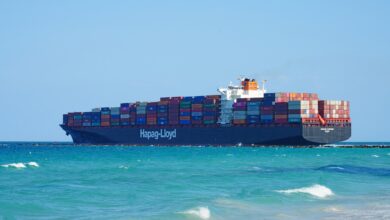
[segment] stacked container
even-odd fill
[[[203,108],[205,97],[203,96],[195,96],[192,101],[191,108],[191,123],[195,125],[199,125],[203,124]]]
[[[110,108],[106,107],[102,107],[104,108],[101,108],[101,125],[102,127],[106,127],[110,126],[110,119],[111,117]]]
[[[112,126],[119,126],[120,124],[120,108],[118,107],[111,107],[110,109],[111,121],[110,119],[111,125]]]
[[[269,101],[271,101],[275,103],[282,102],[288,102],[289,100],[289,95],[291,94],[284,92],[279,92],[277,93],[265,93],[264,96],[264,100]]]
[[[179,123],[182,125],[190,125],[191,123],[191,111],[192,97],[184,97],[180,102],[180,112]]]
[[[259,124],[260,122],[260,107],[263,99],[261,98],[251,98],[247,103],[247,113],[246,120],[248,124]]]
[[[304,100],[309,101],[314,100],[318,100],[318,95],[315,93],[291,93],[293,92],[289,93],[289,100],[287,101],[299,101]]]
[[[265,93],[261,108],[260,107],[261,123],[266,124],[275,122],[274,121],[274,109],[275,111],[274,105],[277,99],[280,101],[282,101],[286,98],[285,97],[284,93]]]
[[[92,124],[92,112],[84,112],[82,115],[82,126],[85,127],[90,127]]]
[[[326,100],[323,100],[319,101],[319,114],[325,119],[349,119],[350,117],[349,102],[347,101],[340,101]]]
[[[291,123],[298,123],[302,122],[302,119],[317,118],[318,118],[318,101],[316,100],[309,101],[307,100],[303,100],[299,101],[290,101],[288,104],[289,113],[288,117],[288,121]]]
[[[147,104],[146,109],[146,121],[147,125],[157,125],[157,109],[158,103],[156,102],[151,102]]]
[[[167,125],[168,123],[168,107],[169,101],[167,100],[160,100],[160,102],[158,102],[157,111],[157,124],[160,125]]]
[[[73,122],[74,126],[78,127],[82,126],[82,112],[76,112],[75,114],[74,112],[73,119],[74,119]]]
[[[171,97],[173,98],[169,98],[168,113],[168,120],[170,125],[178,125],[179,123],[180,106],[180,102],[182,98],[180,97]]]
[[[100,111],[96,112],[97,111],[93,112],[95,111],[91,112],[91,126],[97,127],[101,125],[101,115]]]
[[[146,113],[147,103],[145,102],[140,102],[136,103],[136,124],[139,125],[146,125]]]
[[[128,103],[122,103],[120,106],[120,123],[122,126],[126,126],[130,125],[130,104]]]
[[[246,124],[246,116],[247,100],[245,99],[237,99],[237,102],[233,104],[233,124]]]
[[[63,120],[62,124],[64,125],[68,125],[68,114],[63,114]]]
[[[68,116],[67,122],[68,121],[67,125],[71,127],[74,126],[74,113],[69,113],[67,114]]]
[[[216,124],[218,118],[219,112],[219,108],[221,100],[220,101],[220,96],[216,96],[218,95],[214,96],[206,96],[203,103],[203,124],[208,125]]]
[[[137,123],[137,105],[135,104],[131,104],[129,105],[130,117],[130,125],[136,125]]]
[[[275,104],[275,111],[274,115],[275,119],[275,123],[281,124],[288,123],[288,102],[278,102],[276,103]]]

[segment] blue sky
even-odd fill
[[[215,94],[217,88],[226,85],[241,75],[268,80],[267,90],[272,91],[316,92],[324,99],[350,99],[353,124],[353,141],[389,141],[390,120],[388,114],[390,107],[390,58],[390,1],[175,1],[71,1],[0,1],[0,140],[33,141],[71,141],[58,126],[62,119],[62,113],[73,111],[87,111],[94,107],[105,106],[116,106],[120,103],[141,100],[156,100],[161,96]]]

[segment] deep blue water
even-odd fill
[[[28,143],[0,143],[0,219],[390,219],[390,148],[297,148],[281,147],[277,148],[227,147],[162,147],[74,146],[70,144]]]

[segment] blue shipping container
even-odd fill
[[[191,112],[180,112],[180,116],[191,116]]]
[[[191,120],[180,120],[179,123],[183,125],[190,125],[191,124]]]

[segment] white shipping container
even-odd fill
[[[121,120],[122,119],[126,119],[130,118],[130,115],[128,114],[124,114],[120,115]]]

